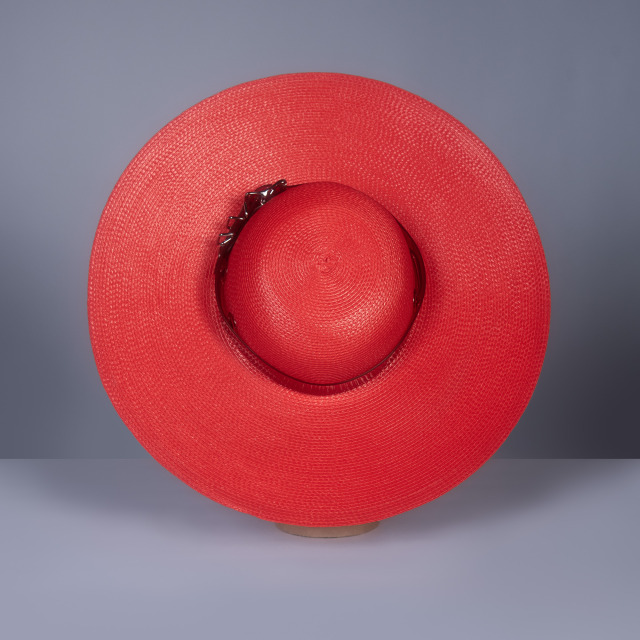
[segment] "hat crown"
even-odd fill
[[[413,321],[416,280],[411,253],[404,231],[395,218],[380,204],[362,192],[339,183],[317,182],[294,186],[268,201],[247,223],[238,237],[230,256],[224,289],[225,306],[232,316],[237,334],[251,350],[269,365],[287,376],[310,384],[331,385],[353,380],[372,370],[397,347]]]

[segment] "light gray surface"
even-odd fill
[[[0,342],[0,457],[133,457],[146,455],[117,417],[101,387],[89,347],[85,304],[89,253],[99,215],[116,180],[136,152],[160,127],[196,102],[227,87],[264,76],[296,71],[336,71],[367,76],[391,83],[425,97],[459,118],[488,144],[515,178],[535,217],[547,255],[552,288],[552,326],[546,363],[533,402],[500,455],[519,457],[640,457],[640,430],[636,429],[640,352],[640,252],[636,249],[639,234],[640,100],[640,3],[635,0],[498,0],[242,1],[177,0],[29,1],[4,0],[0,12]]]
[[[282,534],[273,525],[217,505],[189,489],[151,460],[0,460],[0,636],[11,640],[34,639],[193,638],[338,639],[461,639],[636,640],[640,635],[640,553],[637,546],[640,535],[640,460],[492,460],[466,482],[433,503],[383,522],[375,531],[353,539],[313,540]]]

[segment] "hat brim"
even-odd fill
[[[305,526],[342,526],[381,520],[435,499],[470,475],[496,451],[521,416],[539,376],[547,341],[550,308],[547,270],[540,238],[522,196],[501,163],[478,138],[453,117],[421,98],[382,82],[338,74],[310,73],[271,77],[234,87],[193,106],[161,130],[136,156],[115,186],[100,220],[91,256],[88,303],[91,341],[101,380],[121,418],[149,453],[184,482],[215,501],[267,520]],[[362,386],[322,397],[290,389],[263,373],[239,354],[215,303],[214,274],[218,235],[241,207],[245,191],[282,178],[293,184],[317,181],[339,182],[364,192],[385,206],[412,236],[424,258],[427,283],[423,305],[404,343],[380,372]]]

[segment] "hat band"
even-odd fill
[[[421,307],[425,293],[426,281],[424,261],[416,243],[403,226],[396,220],[404,236],[411,258],[414,274],[413,311],[411,319],[406,330],[394,348],[380,361],[370,369],[354,378],[337,383],[313,383],[295,378],[274,367],[262,358],[242,339],[237,330],[236,320],[225,304],[224,287],[231,251],[240,233],[251,217],[255,215],[263,205],[286,190],[301,185],[288,185],[285,179],[281,179],[271,184],[265,184],[252,191],[245,193],[242,210],[239,215],[228,217],[227,230],[219,235],[219,249],[214,271],[215,283],[215,296],[218,308],[226,325],[244,354],[262,371],[281,384],[296,390],[317,395],[329,395],[357,387],[375,376],[398,350],[408,334]]]

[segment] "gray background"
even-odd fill
[[[213,503],[174,478],[151,459],[130,460],[0,460],[0,500],[4,525],[0,529],[0,628],[6,640],[164,640],[212,638],[234,640],[639,640],[640,555],[638,551],[640,470],[639,460],[491,460],[469,479],[435,501],[382,522],[377,529],[362,536],[330,540],[310,539],[282,534],[272,524]]]
[[[640,453],[636,400],[639,385],[640,253],[636,249],[640,229],[638,175],[640,166],[639,87],[639,3],[614,1],[366,2],[195,2],[3,2],[0,8],[0,368],[0,457],[137,457],[146,455],[118,418],[103,390],[93,364],[86,321],[86,279],[92,237],[108,194],[134,153],[163,125],[192,104],[227,87],[263,76],[296,71],[336,71],[379,78],[425,97],[459,118],[488,144],[515,178],[536,220],[547,255],[552,291],[552,324],[547,358],[538,387],[526,414],[498,455],[510,457],[637,457]]]

